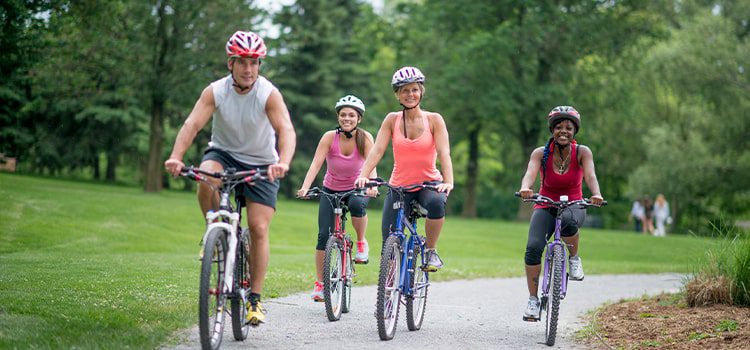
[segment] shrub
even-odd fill
[[[732,225],[714,225],[714,234],[718,239],[717,244],[707,250],[705,259],[699,263],[696,273],[687,282],[685,286],[687,304],[691,306],[699,306],[717,303],[750,306],[750,238],[746,232],[741,231]]]

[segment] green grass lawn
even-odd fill
[[[145,194],[138,188],[125,187],[4,174],[0,174],[0,329],[0,348],[153,348],[167,340],[174,331],[197,323],[198,245],[204,227],[194,194],[168,191],[157,194]],[[449,216],[438,246],[446,266],[433,280],[465,278],[518,276],[523,275],[523,260],[528,224],[485,220],[469,220]],[[582,232],[581,251],[587,274],[626,273],[688,272],[690,261],[698,259],[713,240],[674,235],[662,239],[625,232],[587,229]],[[314,278],[313,253],[316,240],[317,205],[309,202],[281,200],[271,228],[272,253],[264,294],[264,298],[281,296],[310,289]],[[371,284],[376,282],[380,239],[380,209],[371,207],[368,238],[371,243],[371,264],[358,266],[358,283]]]

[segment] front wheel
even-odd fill
[[[248,301],[250,278],[249,266],[250,250],[250,244],[249,233],[247,229],[243,229],[240,235],[239,244],[237,251],[237,255],[235,271],[235,292],[231,300],[231,316],[233,333],[235,340],[242,341],[246,339],[249,331],[250,325],[245,322],[247,310],[245,305]]]
[[[215,228],[207,235],[202,258],[199,291],[199,331],[202,349],[218,349],[221,343],[223,332],[226,300],[227,296],[223,292],[224,276],[227,247],[227,232],[220,228]]]
[[[400,303],[400,292],[399,288],[400,278],[401,254],[400,239],[396,236],[389,236],[384,245],[381,260],[377,293],[376,316],[379,335],[381,340],[391,340],[394,336],[396,328]]]
[[[423,323],[429,283],[428,282],[428,272],[424,271],[421,267],[427,264],[424,260],[425,255],[420,253],[418,245],[414,250],[413,255],[413,271],[410,276],[411,295],[406,297],[406,316],[408,329],[411,331],[419,330]]]
[[[342,244],[339,239],[332,236],[328,240],[325,251],[325,256],[323,264],[324,278],[323,282],[324,286],[323,290],[326,312],[329,321],[336,321],[340,319],[342,311],[344,281],[342,277],[342,268],[343,254]]]
[[[546,312],[546,344],[549,346],[553,346],[555,342],[561,297],[562,281],[562,273],[564,261],[564,256],[563,247],[560,245],[554,245],[553,247],[550,272],[550,278],[549,282],[550,290]]]

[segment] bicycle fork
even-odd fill
[[[224,279],[224,286],[222,286],[222,293],[227,294],[233,289],[236,252],[238,241],[237,229],[240,217],[238,212],[233,213],[226,210],[221,210],[214,212],[210,212],[206,214],[207,222],[211,222],[207,227],[206,232],[202,240],[205,244],[208,234],[216,228],[219,228],[223,231],[228,233],[227,241],[228,247],[225,258]],[[222,222],[215,222],[217,217],[228,217],[230,223]]]

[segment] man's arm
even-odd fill
[[[274,89],[266,102],[266,113],[271,124],[278,136],[279,157],[280,158],[278,163],[270,166],[268,172],[270,182],[277,178],[284,177],[288,171],[296,146],[296,134],[287,108],[279,91]]]
[[[184,166],[182,160],[185,153],[192,143],[197,134],[208,122],[216,108],[212,87],[209,85],[202,92],[193,109],[181,128],[176,138],[170,157],[165,163],[165,167],[168,172],[174,176],[178,176],[180,171]]]

